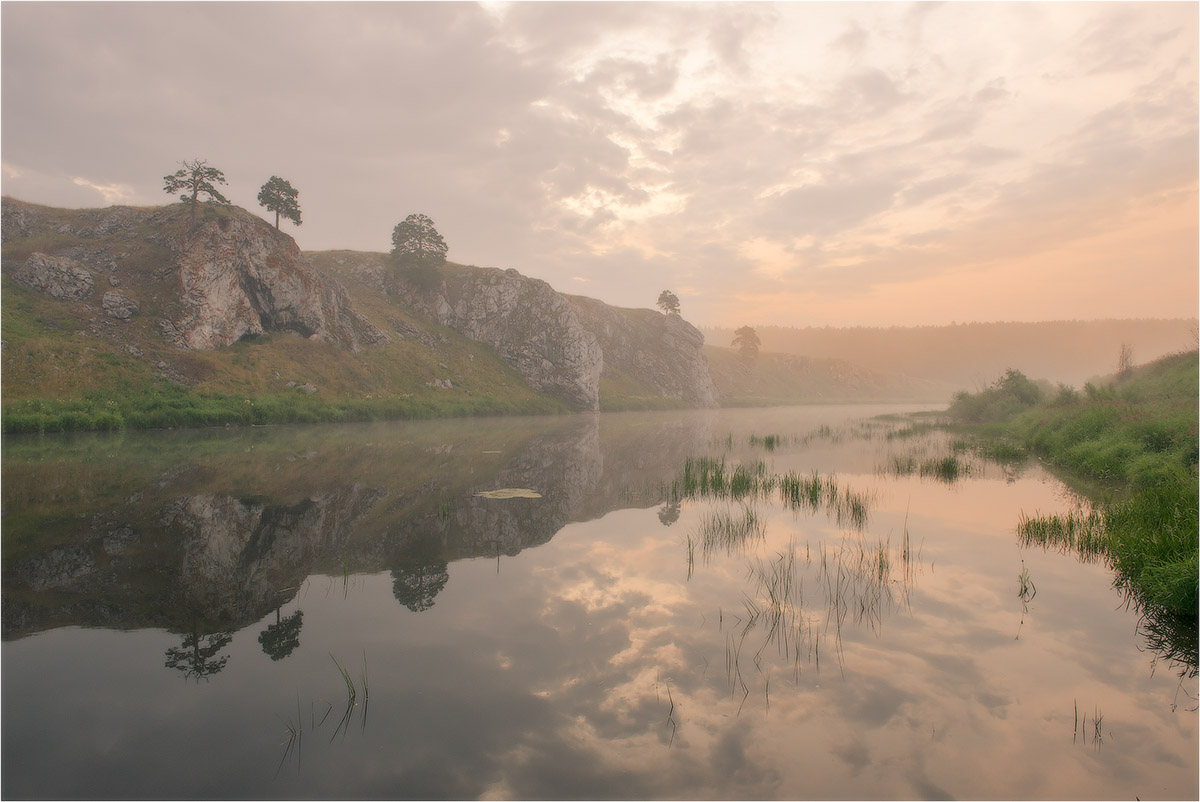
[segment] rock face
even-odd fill
[[[594,299],[570,295],[570,300],[582,325],[596,336],[604,355],[604,371],[619,371],[662,397],[676,399],[695,407],[717,407],[717,394],[701,349],[705,339],[700,331],[677,315],[666,315],[647,309],[624,309],[610,306]]]
[[[3,198],[1,217],[5,244],[44,234],[51,243],[60,234],[63,244],[52,253],[34,253],[17,266],[4,265],[14,281],[60,300],[92,303],[97,274],[108,273],[113,287],[120,283],[116,274],[133,253],[158,253],[148,271],[136,275],[140,282],[124,285],[122,293],[106,292],[98,305],[107,316],[126,321],[148,305],[136,292],[145,282],[177,279],[174,296],[154,306],[162,309],[159,330],[170,343],[185,349],[214,349],[267,331],[291,331],[356,352],[364,345],[386,342],[390,337],[353,309],[349,296],[341,285],[311,267],[293,240],[253,214],[236,207],[207,207],[194,221],[183,203],[151,210],[117,206],[95,210],[52,209]]]
[[[60,300],[80,301],[88,298],[92,293],[95,282],[93,274],[80,263],[68,258],[57,258],[41,253],[32,253],[12,276],[16,282]]]
[[[457,272],[447,277],[436,292],[407,287],[402,292],[407,303],[416,310],[477,341],[488,344],[536,390],[559,398],[580,409],[594,411],[599,409],[599,378],[603,364],[603,355],[594,335],[581,325],[573,306],[545,282],[523,276],[514,270],[476,268]]]
[[[454,268],[435,292],[406,286],[400,290],[404,301],[418,312],[490,346],[535,389],[556,396],[583,410],[598,410],[601,373],[636,382],[650,395],[677,400],[692,407],[717,407],[717,394],[701,349],[705,341],[701,332],[678,316],[666,316],[648,309],[619,309],[593,299],[561,295],[543,281],[526,277],[516,271],[490,268]]]
[[[255,216],[234,208],[229,215],[205,222],[169,245],[177,254],[184,315],[161,323],[164,335],[182,348],[211,349],[231,344],[246,336],[279,330],[295,331],[303,336],[358,351],[362,345],[384,342],[388,336],[351,308],[349,297],[341,286],[308,266],[294,241]]]

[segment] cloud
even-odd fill
[[[1192,197],[1196,163],[1197,9],[1190,4],[1098,5],[683,4],[651,3],[196,4],[11,4],[4,7],[2,66],[4,191],[48,204],[165,203],[160,180],[182,158],[206,158],[226,173],[231,201],[255,210],[260,183],[279,174],[298,187],[306,225],[294,233],[302,248],[386,250],[394,223],[419,210],[435,219],[456,261],[516,268],[558,286],[585,277],[594,296],[623,305],[651,305],[663,286],[691,286],[686,313],[703,324],[719,313],[753,319],[755,309],[731,311],[732,298],[768,299],[789,281],[804,287],[805,303],[840,310],[843,297],[893,292],[898,283],[948,273],[984,258],[1027,258],[1130,222],[1129,211],[1151,197]],[[1116,298],[1076,313],[1112,316],[1123,308]],[[1191,242],[1172,241],[1177,265],[1190,257]]]
[[[133,197],[133,189],[127,185],[113,184],[103,185],[97,184],[85,178],[76,176],[72,180],[75,185],[88,188],[97,192],[106,204],[110,205],[128,203]]]

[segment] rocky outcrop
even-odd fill
[[[181,348],[210,349],[231,344],[245,337],[271,331],[294,331],[306,337],[358,351],[362,345],[384,342],[388,336],[355,311],[343,287],[308,266],[294,240],[255,216],[236,208],[219,217],[205,222],[182,237],[167,243],[176,252],[184,315],[161,323],[163,334]]]
[[[121,320],[128,320],[138,313],[139,305],[135,300],[117,291],[107,291],[102,298],[102,308],[108,316]]]
[[[417,311],[490,346],[535,389],[553,395],[585,410],[598,410],[600,375],[605,374],[638,384],[648,396],[673,399],[692,407],[716,407],[718,398],[703,353],[704,335],[677,315],[663,315],[648,309],[620,309],[593,299],[558,294],[546,282],[526,277],[516,271],[487,268],[454,268],[435,291],[405,285],[399,290],[405,302]]]
[[[58,258],[35,252],[29,256],[12,275],[13,281],[60,300],[79,301],[87,299],[93,291],[95,282],[94,275],[80,263],[68,258]]]
[[[269,331],[291,331],[350,350],[388,341],[388,336],[355,310],[344,287],[310,266],[293,239],[251,213],[236,207],[206,206],[195,220],[183,203],[151,210],[121,207],[93,210],[52,209],[3,198],[1,217],[5,244],[36,236],[60,244],[48,253],[35,252],[18,265],[4,265],[12,280],[57,299],[77,302],[92,301],[97,274],[107,274],[114,287],[126,279],[122,293],[106,292],[99,307],[109,317],[127,321],[148,304],[136,294],[149,281],[177,279],[174,296],[153,304],[160,310],[159,329],[168,342],[185,349],[214,349]],[[122,266],[136,253],[141,264],[151,261],[150,271],[128,271]]]
[[[448,275],[437,290],[429,291],[410,286],[401,289],[405,301],[416,310],[490,347],[520,374],[533,389],[561,399],[578,408],[595,412],[599,407],[599,379],[603,364],[603,355],[594,335],[581,325],[572,305],[543,281],[526,277],[512,269],[471,268]]]
[[[596,336],[604,355],[604,371],[621,372],[624,378],[633,380],[659,397],[676,399],[694,407],[717,407],[717,396],[702,349],[704,338],[700,331],[677,315],[666,315],[647,309],[628,309],[613,307],[593,299],[576,296],[568,296],[582,325]]]

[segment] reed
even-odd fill
[[[1105,542],[1102,516],[1094,510],[1086,514],[1080,511],[1061,514],[1027,516],[1022,512],[1016,528],[1020,544],[1024,547],[1035,545],[1045,548],[1054,548],[1060,553],[1072,553],[1085,562],[1095,562],[1104,554]]]
[[[741,504],[736,511],[731,507],[717,508],[702,515],[697,531],[697,539],[706,562],[709,556],[719,551],[728,554],[742,553],[747,547],[764,539],[766,530],[765,523],[752,505]],[[694,552],[695,544],[690,534],[688,538],[689,556],[689,566],[694,565]]]

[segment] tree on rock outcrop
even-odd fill
[[[227,184],[226,180],[221,170],[208,165],[206,160],[196,159],[190,162],[185,160],[181,162],[182,168],[174,173],[164,177],[164,192],[171,194],[182,191],[180,201],[190,204],[191,216],[194,220],[199,196],[204,193],[212,201],[222,204],[229,204],[228,200],[216,189],[215,184]]]
[[[391,253],[393,260],[408,276],[422,285],[429,286],[438,280],[437,268],[445,263],[448,247],[431,219],[423,214],[411,214],[394,227],[392,237],[393,247]]]
[[[731,344],[738,348],[743,359],[749,362],[753,362],[756,360],[761,343],[754,329],[749,326],[744,326],[734,331],[735,336]]]
[[[673,293],[667,290],[663,290],[657,301],[657,305],[663,310],[664,314],[669,314],[680,315],[680,303],[678,297]]]
[[[260,205],[275,213],[276,218],[275,225],[278,230],[281,216],[292,221],[297,226],[301,225],[301,213],[298,201],[298,191],[286,180],[273,175],[261,188],[257,198]]]

